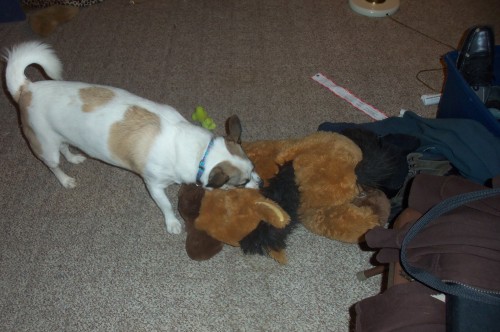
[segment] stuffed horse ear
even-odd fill
[[[286,212],[274,202],[263,197],[262,198],[254,202],[254,207],[256,211],[257,215],[258,215],[264,220],[271,225],[277,228],[283,228],[290,222],[290,218]]]
[[[239,241],[239,245],[245,254],[253,254],[268,255],[281,264],[287,264],[287,259],[285,251],[286,243],[286,239],[292,228],[290,222],[290,218],[286,212],[273,201],[263,197],[262,199],[255,202],[255,209],[262,219],[255,229]]]
[[[271,202],[275,202],[289,214],[291,221],[284,226],[272,222],[268,223],[261,222],[257,228],[240,241],[240,246],[244,253],[253,254],[268,255],[281,264],[286,264],[287,260],[285,251],[288,237],[298,224],[299,220],[297,210],[300,203],[300,194],[296,185],[293,167],[291,162],[279,167],[278,173],[267,181],[268,185],[261,189],[261,193]],[[273,220],[269,217],[268,220]]]
[[[185,247],[188,255],[191,259],[199,261],[210,259],[221,251],[224,245],[221,241],[219,241],[208,235],[205,231],[197,229],[195,226],[195,221],[199,214],[202,200],[205,194],[205,190],[199,186],[193,185],[182,185],[179,190],[179,195],[178,210],[185,222],[185,224],[187,235]]]

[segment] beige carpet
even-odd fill
[[[32,155],[21,135],[16,110],[4,89],[0,105],[0,331],[349,331],[353,326],[352,307],[357,301],[380,292],[382,282],[379,276],[363,283],[356,280],[355,272],[368,267],[372,252],[311,234],[300,226],[289,239],[289,265],[281,266],[268,257],[242,255],[240,249],[226,246],[221,254],[206,262],[191,261],[184,250],[185,233],[175,236],[166,233],[160,211],[151,200],[139,176],[90,159],[78,167],[64,163],[62,167],[79,181],[77,189],[64,190],[45,166]],[[117,86],[154,100],[170,104],[188,117],[197,105],[203,105],[222,130],[225,117],[237,113],[244,124],[244,140],[300,137],[315,131],[321,122],[369,122],[370,118],[310,79],[319,71],[390,116],[397,116],[403,107],[426,117],[434,117],[437,106],[423,106],[419,95],[433,92],[415,77],[420,70],[443,68],[439,58],[457,45],[464,30],[475,23],[490,23],[500,33],[500,7],[497,0],[416,1],[402,0],[400,9],[392,18],[368,18],[352,12],[346,0],[281,1],[277,0],[234,1],[142,0],[133,5],[126,0],[109,0],[81,10],[77,16],[43,40],[52,44],[65,65],[65,78]],[[37,38],[27,21],[0,25],[0,47]],[[443,71],[424,72],[419,77],[437,91],[442,87]],[[178,186],[167,190],[175,203]],[[36,69],[29,69],[30,78],[41,78]]]

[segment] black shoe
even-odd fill
[[[459,49],[459,55],[457,61],[457,68],[474,91],[484,104],[487,99],[493,79],[494,43],[494,34],[491,26],[482,26],[478,25],[472,27],[465,33],[464,38]]]

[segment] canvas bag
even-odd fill
[[[446,294],[446,325],[447,331],[469,331],[492,331],[498,328],[500,311],[500,295],[497,291],[486,289],[479,289],[463,283],[459,279],[444,281],[423,269],[412,266],[408,260],[407,249],[413,239],[426,227],[442,215],[468,203],[500,195],[500,188],[475,191],[461,194],[446,199],[429,210],[409,229],[402,243],[400,260],[402,266],[408,275],[427,286],[442,293]],[[491,223],[500,223],[500,220],[491,220]]]
[[[500,294],[500,195],[473,201],[462,201],[447,212],[427,215],[428,223],[412,231],[404,246],[404,259],[410,273],[417,271],[415,277],[420,279],[422,270],[439,282],[444,280],[465,285],[469,288],[496,295]],[[447,315],[443,311],[443,305],[429,296],[440,292],[431,281],[429,287],[424,285],[428,280],[424,278],[423,283],[413,282],[411,287],[420,289],[409,295],[407,285],[400,285],[388,289],[385,293],[362,301],[356,305],[357,323],[362,327],[358,331],[367,330],[378,331],[437,331],[441,330],[468,331],[488,331],[489,327],[479,324],[488,320],[497,327],[500,307],[490,303],[475,312],[484,315],[476,317],[470,307],[479,309],[478,302],[459,301],[465,297],[456,294],[447,296]],[[411,187],[407,207],[419,213],[415,215],[424,215],[436,205],[451,197],[473,191],[481,191],[489,188],[457,176],[444,177],[420,174],[415,177]],[[398,229],[386,229],[378,227],[368,232],[366,236],[367,244],[373,248],[381,248],[377,255],[377,260],[383,264],[399,260],[400,249],[410,228],[415,224],[418,217],[405,227]],[[402,294],[407,291],[406,308],[402,306],[390,308],[395,299],[394,293]],[[400,317],[390,320],[370,313],[384,306],[386,314],[392,313]],[[473,323],[471,327],[459,330],[459,321]],[[499,188],[500,176],[492,180],[493,186]],[[412,303],[420,310],[411,310]],[[464,305],[469,316],[462,311]],[[405,326],[405,317],[410,320]],[[448,201],[442,205],[450,206]],[[492,310],[489,314],[485,308]]]

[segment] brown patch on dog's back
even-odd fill
[[[108,143],[110,150],[114,157],[122,161],[124,167],[125,167],[142,175],[149,152],[154,140],[161,130],[161,122],[159,116],[145,109],[138,106],[131,106],[126,112],[124,118],[120,121],[113,124],[110,129],[110,133]]]
[[[83,103],[82,110],[84,112],[90,112],[94,111],[97,107],[101,106],[111,101],[115,94],[112,90],[102,87],[95,86],[91,87],[85,88],[80,89],[79,94],[81,99]]]
[[[28,108],[30,107],[32,100],[32,92],[28,90],[24,90],[25,88],[24,86],[20,88],[19,97],[19,107],[20,111],[21,121],[23,132],[32,150],[37,157],[41,158],[43,152],[42,147],[37,137],[29,123],[29,117]]]

